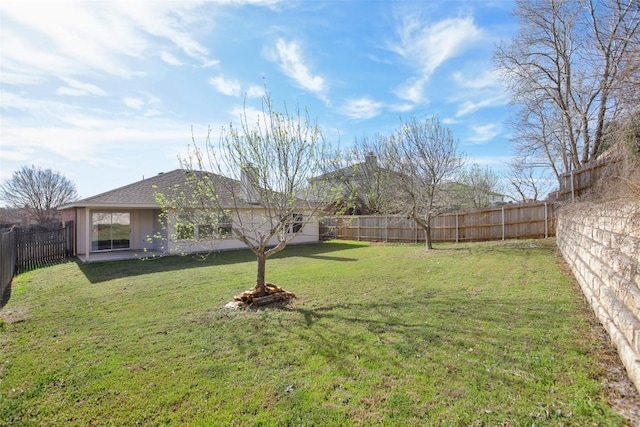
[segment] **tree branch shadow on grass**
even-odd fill
[[[525,348],[531,354],[546,353],[554,340],[554,333],[548,332],[559,328],[566,317],[557,313],[558,309],[537,299],[483,298],[449,297],[436,290],[430,290],[418,299],[395,300],[386,302],[348,302],[311,308],[300,307],[290,304],[272,308],[301,315],[299,326],[287,324],[280,325],[298,336],[301,341],[310,343],[315,348],[315,352],[348,373],[362,368],[361,360],[365,359],[372,363],[382,363],[381,358],[390,357],[386,362],[401,370],[404,360],[424,357],[429,359],[441,357],[443,352],[462,359],[489,360],[497,345],[503,348],[502,354],[497,356],[496,363],[512,363]],[[407,322],[407,315],[415,318],[416,312],[424,310],[430,313],[423,321]],[[538,323],[537,328],[531,328],[531,322]],[[554,350],[561,352],[561,347]]]
[[[379,358],[379,345],[390,345],[400,353],[417,353],[420,349],[420,343],[436,341],[441,338],[443,331],[435,325],[420,323],[407,323],[401,315],[389,315],[390,312],[402,313],[403,302],[387,302],[383,303],[349,303],[313,308],[295,307],[293,303],[273,308],[300,314],[306,327],[296,332],[301,340],[312,343],[318,354],[340,367],[347,374],[353,375],[362,358],[373,360]],[[405,342],[404,338],[396,342],[385,342],[385,335],[397,337],[421,337],[418,341]],[[331,324],[353,324],[355,328],[348,328],[342,331]],[[364,316],[358,316],[358,313],[370,313]],[[396,363],[398,369],[402,367]],[[323,321],[329,321],[328,325]]]
[[[86,264],[76,260],[78,267],[87,278],[93,284],[125,277],[132,277],[161,272],[176,271],[218,265],[226,265],[238,263],[252,263],[256,260],[251,250],[245,249],[239,250],[214,252],[205,257],[201,255],[174,255],[144,260],[128,260]],[[336,241],[315,244],[291,245],[273,257],[273,259],[291,257],[311,258],[332,261],[358,261],[354,258],[322,255],[324,253],[330,253],[361,248],[366,246],[357,244]]]

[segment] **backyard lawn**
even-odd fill
[[[598,355],[605,344],[595,334],[589,312],[573,279],[560,269],[553,240],[442,244],[427,253],[423,246],[336,242],[290,247],[267,262],[267,280],[297,294],[298,298],[284,306],[236,311],[222,308],[236,295],[252,286],[257,268],[250,252],[219,252],[203,261],[188,257],[82,265],[71,262],[21,274],[14,280],[11,299],[0,312],[0,425],[145,425],[326,426],[363,425],[423,426],[624,426],[626,421],[610,408],[602,382],[606,370]]]

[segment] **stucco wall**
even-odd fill
[[[558,213],[556,237],[558,247],[574,274],[591,306],[617,348],[620,357],[637,389],[640,390],[640,203],[612,203],[604,205],[573,204],[563,209]]]

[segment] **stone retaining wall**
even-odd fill
[[[601,205],[573,204],[560,210],[557,220],[556,239],[558,248],[573,272],[592,308],[610,336],[629,375],[636,388],[640,391],[640,202]]]

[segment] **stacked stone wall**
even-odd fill
[[[600,321],[607,331],[634,385],[640,392],[640,202],[601,205],[573,204],[560,210],[557,221],[556,237],[558,248],[569,265],[581,287],[584,294]]]

